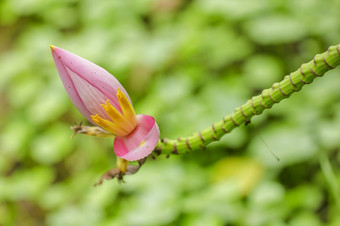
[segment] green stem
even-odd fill
[[[160,154],[160,153],[171,154],[169,153],[178,154],[184,153],[198,149],[204,149],[210,143],[218,140],[227,133],[229,133],[235,128],[249,121],[253,116],[261,114],[266,109],[270,109],[275,104],[288,97],[295,92],[299,92],[304,85],[312,83],[315,78],[323,76],[328,71],[334,68],[340,64],[340,45],[329,47],[328,51],[317,55],[309,62],[301,65],[301,67],[296,71],[284,77],[282,81],[278,83],[274,83],[271,88],[263,90],[261,94],[253,97],[240,107],[236,108],[233,113],[226,116],[220,121],[214,123],[210,126],[190,136],[176,139],[170,139],[164,138],[159,141],[155,151]]]
[[[218,140],[227,133],[229,133],[235,128],[249,121],[253,116],[261,114],[265,109],[269,109],[275,104],[288,97],[292,94],[301,90],[304,85],[312,83],[315,78],[323,76],[328,71],[333,69],[340,64],[340,45],[329,47],[328,51],[317,55],[309,62],[301,65],[299,69],[284,77],[282,81],[278,83],[274,83],[271,88],[263,90],[261,94],[253,97],[244,104],[234,110],[234,112],[226,116],[220,121],[214,123],[210,126],[198,132],[194,133],[190,136],[176,139],[170,139],[164,138],[159,140],[158,144],[155,149],[155,152],[159,154],[180,154],[199,149],[205,149],[208,144]],[[79,126],[70,127],[75,131],[75,134],[81,133],[93,136],[108,137],[114,137],[110,134],[97,127],[87,127],[79,125]]]

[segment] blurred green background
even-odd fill
[[[71,103],[58,76],[49,48],[50,43],[75,53],[105,68],[117,77],[129,92],[137,112],[154,116],[159,124],[162,137],[175,138],[189,135],[221,119],[247,100],[311,59],[316,54],[326,51],[329,45],[340,44],[340,0],[152,0],[111,0],[103,1],[83,0],[1,0],[0,5],[0,225],[108,225],[187,225],[191,226],[222,225],[340,225],[340,69],[335,69],[283,102],[253,119],[251,125],[239,127],[218,142],[209,145],[207,149],[180,156],[160,157],[148,160],[138,173],[125,178],[125,184],[109,181],[98,187],[92,186],[106,170],[115,167],[115,158],[111,139],[77,136],[71,140],[70,126],[81,121],[88,123]],[[270,150],[280,157],[277,162]]]

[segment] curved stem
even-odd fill
[[[241,106],[235,109],[234,112],[226,116],[220,121],[214,123],[210,126],[190,136],[176,139],[170,139],[164,138],[160,140],[155,150],[157,152],[155,153],[178,154],[198,149],[204,149],[210,143],[218,140],[227,133],[231,132],[235,128],[249,121],[253,116],[261,114],[266,109],[270,109],[275,104],[288,97],[295,92],[299,92],[304,85],[312,83],[315,78],[323,76],[328,71],[334,68],[340,64],[340,45],[329,47],[328,51],[317,55],[309,62],[301,65],[299,69],[284,77],[282,81],[278,83],[274,83],[271,88],[263,90],[260,95],[254,96]]]
[[[339,45],[329,47],[327,51],[321,54],[317,54],[310,62],[301,65],[299,69],[284,77],[282,81],[278,83],[274,83],[271,88],[263,90],[260,95],[254,96],[241,106],[235,109],[234,112],[226,116],[220,121],[214,123],[210,126],[198,132],[192,134],[191,136],[174,139],[170,139],[164,138],[159,140],[158,144],[155,149],[156,154],[180,154],[199,149],[205,149],[209,143],[219,140],[221,137],[230,132],[235,128],[249,121],[253,116],[261,114],[265,109],[269,109],[275,104],[288,97],[292,94],[301,90],[304,85],[312,83],[315,78],[323,76],[328,71],[333,69],[340,64],[340,45]],[[81,133],[93,136],[108,137],[113,136],[100,129],[94,129],[94,127],[88,127],[84,129],[82,125],[71,128],[75,131],[75,134]]]

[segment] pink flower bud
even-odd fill
[[[85,117],[94,124],[115,135],[114,149],[117,156],[130,161],[139,160],[149,155],[157,145],[160,134],[158,126],[153,117],[145,115],[136,115],[132,105],[131,100],[126,91],[116,78],[104,69],[93,63],[74,54],[60,48],[50,45],[55,63],[60,76],[66,90],[72,102]]]

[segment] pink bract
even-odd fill
[[[63,49],[53,46],[51,46],[52,54],[61,79],[68,94],[72,102],[77,108],[88,120],[92,122],[91,115],[98,114],[101,118],[110,119],[100,104],[104,104],[109,99],[111,103],[117,110],[121,111],[117,98],[115,94],[118,87],[126,96],[131,103],[131,100],[128,94],[123,87],[114,76],[101,67],[85,59]]]
[[[137,122],[138,122],[137,126],[133,132],[127,136],[123,137],[117,137],[114,141],[114,149],[117,156],[130,161],[134,161],[145,157],[149,155],[157,145],[160,133],[158,126],[155,121],[153,117],[146,115],[137,115]]]

